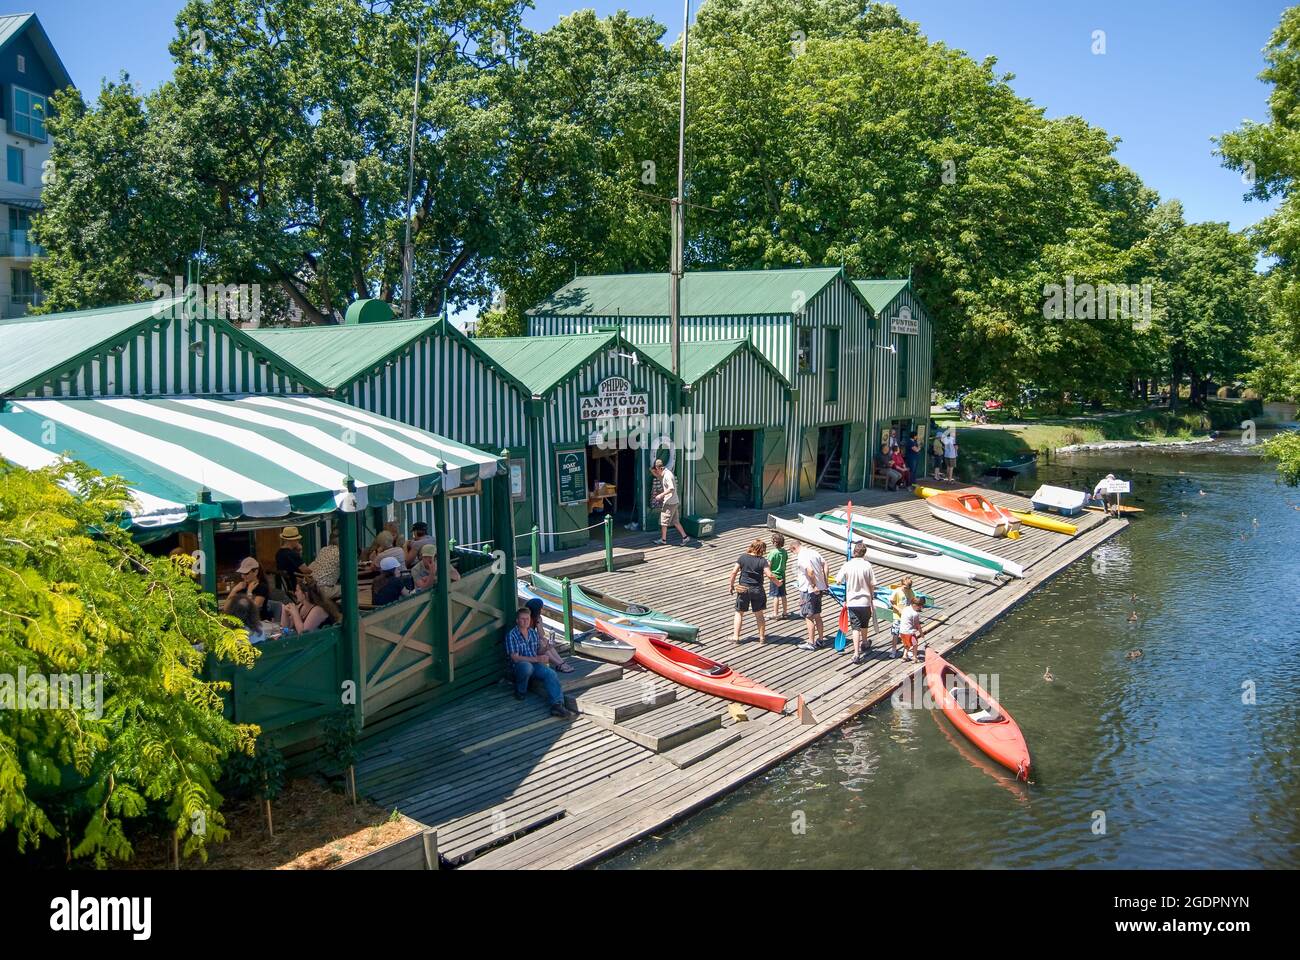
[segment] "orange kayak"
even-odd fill
[[[602,633],[635,647],[634,659],[644,667],[670,680],[702,692],[780,713],[786,704],[786,697],[738,673],[728,666],[668,642],[664,634],[631,630],[596,619],[596,626]]]
[[[1032,761],[1022,732],[1010,714],[967,676],[932,650],[927,650],[924,665],[925,679],[930,696],[957,729],[988,756],[1017,775],[1018,779],[1028,781]]]
[[[926,497],[927,506],[936,518],[994,537],[1009,536],[1013,538],[1019,536],[1020,520],[1010,511],[997,506],[979,493],[940,491]]]

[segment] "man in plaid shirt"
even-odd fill
[[[541,681],[553,716],[567,718],[570,714],[563,704],[563,696],[559,679],[556,673],[547,663],[547,657],[541,650],[541,640],[538,630],[531,626],[531,612],[525,607],[517,611],[516,626],[508,633],[505,643],[515,683],[515,700],[524,700],[531,680],[535,677]]]

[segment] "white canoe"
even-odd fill
[[[888,544],[869,538],[863,538],[855,529],[853,541],[863,540],[867,547],[866,556],[872,563],[966,586],[974,585],[977,581],[996,582],[997,573],[993,570],[944,555],[909,549],[906,544]],[[847,547],[847,527],[842,524],[801,515],[804,524],[814,526],[837,538],[837,552],[843,554]]]
[[[947,555],[962,562],[983,564],[986,568],[998,570],[1012,577],[1023,578],[1025,574],[1021,564],[969,545],[954,541],[910,527],[892,523],[869,515],[854,512],[855,530],[865,530],[896,538],[905,546],[910,543],[938,548]],[[846,512],[842,509],[835,509],[826,514],[846,520]]]
[[[965,586],[974,586],[979,578],[971,565],[957,563],[949,558],[925,556],[902,549],[889,553],[874,549],[869,543],[866,556],[872,563]],[[797,521],[786,520],[769,515],[767,524],[769,528],[801,542],[810,544],[842,556],[847,552],[847,542],[843,537],[836,535],[819,521],[804,517]]]
[[[1038,510],[1054,512],[1068,516],[1078,515],[1083,510],[1089,499],[1087,492],[1049,485],[1041,485],[1030,498],[1032,506]]]

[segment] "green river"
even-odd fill
[[[605,863],[605,868],[962,868],[1007,867],[1232,868],[1300,866],[1300,783],[1295,766],[1300,666],[1300,491],[1277,485],[1274,470],[1235,439],[1166,450],[1134,449],[1075,454],[1018,481],[1021,490],[1043,482],[1090,484],[1108,471],[1134,480],[1132,503],[1147,511],[1124,532],[1063,572],[952,657],[969,675],[987,677],[1026,735],[1034,761],[1033,783],[1019,784],[976,751],[938,713],[896,702],[875,709],[699,814]]]

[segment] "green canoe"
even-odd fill
[[[572,603],[605,612],[610,617],[622,617],[642,627],[663,631],[671,638],[691,642],[697,641],[698,627],[659,612],[651,610],[643,605],[618,598],[590,587],[581,587],[575,583],[570,583]],[[539,591],[562,597],[563,587],[561,582],[538,573],[532,573],[532,582]]]

